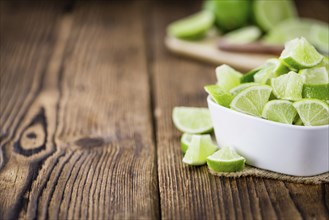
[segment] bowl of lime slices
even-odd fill
[[[209,95],[207,100],[217,141],[220,147],[229,147],[233,148],[246,159],[246,163],[256,167],[285,174],[299,176],[310,176],[324,173],[329,171],[329,58],[319,53],[305,38],[297,38],[286,43],[284,51],[278,59],[270,59],[261,66],[244,75],[225,64],[216,68],[217,84],[206,86],[205,90]]]

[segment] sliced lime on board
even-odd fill
[[[254,26],[247,26],[230,32],[224,35],[223,38],[227,43],[238,44],[243,44],[250,43],[255,41],[260,37],[262,33],[260,29],[258,27]]]
[[[217,172],[234,172],[243,170],[246,160],[241,156],[235,152],[236,151],[229,147],[224,147],[219,150],[207,158],[207,164],[210,169]]]
[[[213,25],[215,18],[213,13],[209,11],[203,10],[205,11],[202,11],[182,19],[174,22],[169,25],[167,31],[170,36],[173,36],[178,38],[189,39],[197,39],[203,37],[207,32]]]

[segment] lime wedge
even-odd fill
[[[295,102],[293,105],[296,109],[302,121],[305,126],[314,126],[325,125],[329,124],[329,105],[325,102],[315,99],[303,99],[303,100]]]
[[[221,105],[225,107],[229,107],[230,104],[233,98],[233,96],[228,92],[224,90],[218,85],[210,85],[204,87],[205,91],[212,97],[214,101]]]
[[[288,124],[292,124],[297,114],[297,112],[290,101],[284,100],[272,100],[267,103],[264,107],[262,115],[263,118],[273,121]]]
[[[189,145],[190,145],[192,138],[193,134],[185,133],[181,136],[181,149],[184,154],[185,154],[187,150]]]
[[[207,159],[207,157],[214,153],[218,148],[217,147],[212,141],[211,136],[209,135],[193,135],[190,143],[183,159],[183,162],[190,165],[202,165],[206,163]]]
[[[243,90],[252,86],[261,85],[258,83],[251,82],[249,83],[244,83],[237,86],[231,89],[230,92],[233,96],[235,96],[240,92]]]
[[[209,110],[207,108],[185,107],[175,107],[173,110],[173,121],[177,129],[183,132],[193,134],[198,134],[211,132],[213,128]]]
[[[234,172],[243,170],[246,160],[241,156],[235,152],[232,148],[228,147],[224,147],[219,150],[207,158],[207,164],[210,169],[215,171],[218,172]]]
[[[297,11],[293,2],[294,1],[287,0],[273,1],[255,0],[253,3],[253,9],[254,17],[256,22],[264,31],[268,31],[274,27],[274,26],[283,21],[292,18],[297,17]]]
[[[302,121],[298,115],[297,116],[297,117],[294,123],[294,125],[303,126],[304,125]]]
[[[304,84],[303,89],[303,90],[302,94],[303,98],[311,98],[323,100],[329,100],[329,83],[325,84],[312,85]]]
[[[303,76],[292,71],[287,74],[282,75],[276,78],[271,78],[271,83],[273,90],[274,95],[279,99],[282,99],[296,101],[302,99],[302,92],[303,88],[304,78]]]
[[[289,66],[297,70],[305,68],[309,68],[317,65],[322,61],[323,57],[323,56],[316,51],[316,50],[305,38],[301,37],[302,38],[297,38],[287,42],[285,45],[285,48],[282,53],[280,57],[281,60]]]
[[[241,77],[240,79],[240,83],[243,83],[254,82],[254,76],[260,69],[260,67],[253,69],[248,72]]]
[[[329,83],[329,78],[328,73],[325,67],[312,67],[314,68],[304,69],[299,71],[299,73],[305,77],[305,84],[324,84]]]
[[[218,85],[225,90],[228,91],[232,88],[235,87],[240,84],[240,79],[242,76],[242,74],[229,66],[225,64],[222,65],[216,68],[217,85]]]
[[[327,71],[328,75],[329,73],[329,57],[325,56],[324,55],[322,62],[317,65],[317,67],[325,67]]]
[[[256,116],[261,117],[263,108],[264,106],[267,102],[271,94],[272,89],[270,86],[264,85],[260,85],[262,86],[254,86],[247,88],[243,90],[235,96],[231,103],[231,108],[237,111]]]
[[[197,39],[203,37],[207,32],[213,25],[215,18],[213,13],[209,11],[205,10],[200,12],[199,12],[190,16],[174,22],[169,25],[167,29],[168,34],[175,37],[179,38],[188,39]]]
[[[223,37],[228,43],[237,44],[244,44],[256,41],[261,35],[262,33],[260,29],[258,27],[254,26],[248,26],[230,32],[223,36]]]
[[[289,72],[289,68],[287,67],[278,59],[273,58],[268,60],[262,65],[260,69],[254,76],[255,83],[256,82],[262,84],[270,84],[270,79],[281,75]]]

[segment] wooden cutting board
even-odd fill
[[[196,41],[191,41],[183,40],[172,37],[167,36],[165,39],[165,44],[168,49],[173,53],[181,55],[210,63],[217,65],[223,64],[227,64],[231,66],[240,70],[247,71],[256,67],[260,65],[270,58],[276,57],[275,55],[267,54],[244,53],[224,51],[218,48],[217,43],[219,39],[219,35],[211,35],[213,36],[208,36],[204,39]]]

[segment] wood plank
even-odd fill
[[[56,219],[131,219],[144,218],[153,219],[159,216],[156,166],[151,117],[148,80],[140,2],[130,2],[129,5],[118,1],[112,2],[83,2],[76,5],[72,13],[66,13],[59,17],[52,15],[53,10],[48,11],[24,7],[19,11],[6,9],[2,18],[1,33],[5,38],[6,49],[1,49],[1,59],[5,65],[1,67],[1,122],[6,126],[1,126],[2,139],[1,148],[4,155],[0,172],[0,219],[19,217],[25,219],[45,218]],[[22,16],[32,17],[22,22]]]
[[[156,123],[158,167],[161,213],[162,219],[295,219],[310,218],[325,219],[328,215],[328,208],[326,204],[328,200],[327,189],[323,189],[324,185],[315,185],[315,186],[287,183],[279,181],[248,177],[235,179],[221,178],[210,175],[206,167],[188,167],[181,162],[182,158],[179,139],[180,134],[172,123],[171,114],[174,106],[206,106],[206,94],[203,90],[203,86],[215,82],[214,66],[204,64],[174,56],[167,51],[163,43],[166,25],[170,22],[198,10],[199,3],[186,5],[183,1],[170,4],[158,2],[153,5],[154,11],[149,22],[149,30],[152,30],[152,36],[149,42],[154,51],[148,51],[153,58],[153,62],[150,67],[152,74]],[[301,195],[303,191],[309,193]]]

